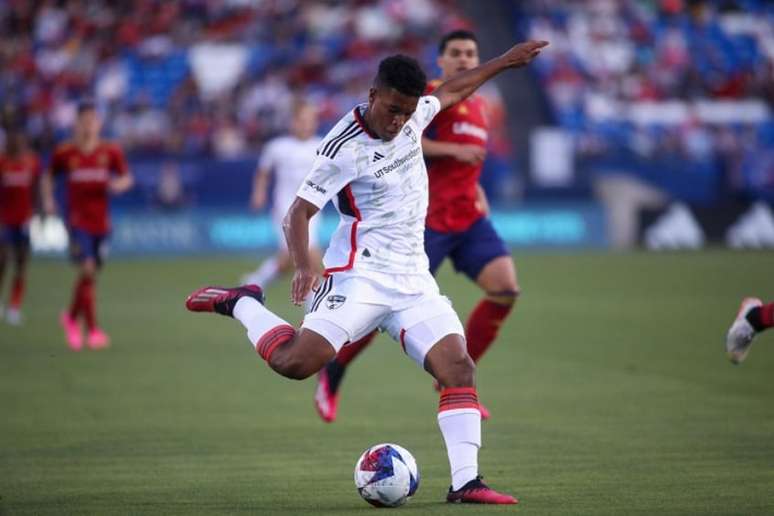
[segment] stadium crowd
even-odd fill
[[[580,158],[621,156],[628,162],[669,158],[672,162],[704,164],[708,174],[718,165],[733,189],[763,187],[774,188],[774,121],[769,110],[774,103],[774,3],[757,0],[651,0],[592,0],[580,2],[561,0],[530,0],[521,4],[517,24],[528,36],[553,42],[536,67],[556,122],[575,135]]]
[[[36,147],[46,151],[71,128],[79,98],[92,94],[104,112],[106,134],[119,139],[129,153],[165,153],[235,157],[256,151],[266,139],[285,129],[294,95],[301,94],[310,98],[320,109],[324,128],[331,125],[348,107],[364,98],[375,65],[384,54],[398,51],[422,57],[426,64],[432,64],[437,36],[450,28],[470,25],[450,0],[312,1],[288,0],[204,0],[111,2],[86,0],[45,0],[40,2],[14,1],[0,3],[0,67],[0,97],[6,105],[23,106],[28,131]]]
[[[132,159],[163,155],[191,158],[255,158],[267,140],[285,130],[293,100],[298,94],[310,99],[320,110],[322,131],[327,130],[343,111],[366,97],[371,71],[385,54],[402,52],[417,56],[431,76],[435,73],[436,37],[453,28],[473,26],[453,0],[204,0],[109,2],[102,0],[45,0],[0,2],[0,103],[24,109],[26,129],[36,149],[46,154],[66,136],[73,123],[78,99],[93,95],[105,116],[105,136],[118,139]],[[715,200],[730,192],[774,195],[774,4],[761,0],[528,0],[501,4],[514,10],[514,38],[546,39],[552,43],[534,69],[554,122],[572,134],[579,171],[624,168],[644,176],[670,190],[675,163],[706,179],[705,198]],[[515,164],[503,101],[493,87],[484,92],[492,107],[489,158],[482,181],[494,199],[508,190]]]

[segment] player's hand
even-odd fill
[[[291,290],[291,301],[298,306],[302,305],[311,291],[319,285],[319,278],[315,270],[311,268],[297,268],[292,279]]]
[[[463,163],[473,165],[481,163],[486,158],[486,149],[478,145],[468,144],[461,144],[456,146],[454,153],[454,159]]]
[[[108,191],[113,195],[117,195],[121,193],[122,193],[121,186],[122,185],[118,184],[115,180],[113,180],[108,183]]]
[[[524,66],[528,64],[536,57],[540,54],[541,50],[550,43],[546,41],[540,41],[530,40],[518,44],[513,47],[502,55],[501,57],[507,61],[509,67],[514,68]]]
[[[108,184],[108,191],[113,195],[118,195],[122,194],[126,192],[133,187],[134,183],[133,177],[127,174],[121,176],[113,178]]]

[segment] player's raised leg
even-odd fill
[[[193,312],[211,312],[235,318],[241,322],[246,329],[251,344],[257,352],[275,372],[288,378],[301,380],[307,378],[320,370],[336,353],[336,347],[318,333],[307,328],[296,329],[284,320],[266,308],[263,304],[264,297],[261,289],[256,284],[233,288],[213,287],[204,287],[193,292],[186,301],[186,307]]]
[[[746,357],[755,336],[759,333],[774,326],[774,303],[764,304],[759,298],[746,298],[742,300],[736,318],[727,332],[726,341],[726,350],[729,360],[735,364],[741,363]]]

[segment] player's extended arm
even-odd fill
[[[316,269],[312,264],[309,252],[309,221],[319,210],[315,205],[304,199],[296,197],[284,218],[282,225],[290,255],[295,267],[291,288],[291,301],[297,305],[301,305],[319,280]]]
[[[261,210],[266,204],[270,173],[270,170],[263,168],[259,168],[256,172],[254,177],[250,205],[253,210]]]
[[[473,165],[482,162],[486,155],[486,149],[482,146],[471,144],[462,144],[437,141],[423,136],[422,141],[422,148],[424,156],[428,158],[451,158],[464,163]]]
[[[119,195],[131,189],[134,185],[134,178],[132,174],[127,172],[112,179],[109,185],[109,189],[111,193],[115,195]]]
[[[442,110],[466,98],[484,83],[501,72],[507,69],[525,66],[538,56],[542,48],[548,45],[548,41],[526,41],[516,45],[500,56],[490,60],[473,69],[455,75],[431,93],[440,100]]]

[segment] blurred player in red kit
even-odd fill
[[[57,147],[51,159],[51,165],[42,178],[42,192],[44,208],[47,214],[54,214],[56,210],[54,195],[54,175],[64,174],[67,187],[67,223],[69,228],[71,257],[78,267],[78,276],[74,287],[70,308],[61,314],[60,320],[69,347],[75,352],[83,348],[83,337],[78,320],[81,316],[86,324],[88,346],[94,350],[109,346],[109,336],[97,325],[95,291],[96,277],[105,257],[107,241],[110,232],[109,197],[126,192],[134,183],[122,151],[116,144],[100,139],[101,121],[95,105],[90,102],[82,102],[79,106],[72,141],[66,142]]]
[[[8,324],[17,325],[22,323],[21,308],[25,290],[26,266],[29,258],[30,244],[29,223],[34,211],[35,192],[40,173],[40,163],[38,157],[28,149],[23,131],[15,124],[9,124],[6,131],[6,144],[4,152],[0,154],[0,286],[1,284],[9,257],[13,259],[15,267],[9,298],[5,312],[5,319]]]
[[[484,98],[475,94],[438,114],[425,132],[422,141],[424,156],[428,158],[429,202],[424,240],[431,273],[435,273],[448,256],[457,271],[465,274],[483,290],[484,296],[470,315],[465,328],[468,353],[476,363],[495,339],[503,322],[513,308],[519,293],[516,270],[507,247],[494,229],[488,217],[489,209],[485,194],[479,180],[485,156],[488,133],[487,107]],[[315,404],[321,418],[329,423],[336,419],[338,401],[338,390],[347,366],[376,336],[375,331],[359,341],[344,347],[318,375]],[[440,42],[437,63],[442,72],[441,78],[428,84],[428,93],[453,76],[479,65],[478,43],[474,33],[458,29],[443,36]],[[489,411],[481,405],[482,419],[489,418]]]

